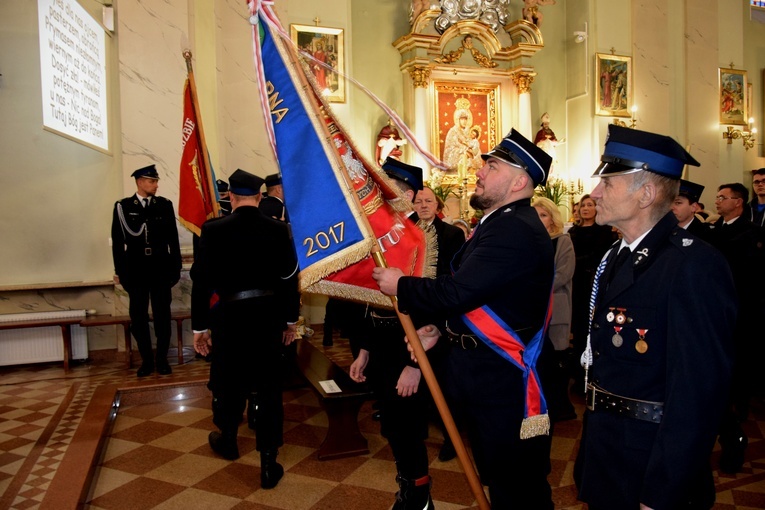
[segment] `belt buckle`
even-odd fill
[[[585,400],[586,408],[591,411],[595,411],[595,396],[596,390],[594,385],[589,384],[585,393]]]
[[[146,256],[151,256],[152,254],[152,248],[150,247],[146,247],[144,251]]]
[[[465,334],[460,334],[460,342],[463,350],[470,350],[478,348],[478,343],[475,337],[471,335]],[[466,339],[473,343],[471,345],[466,345],[465,341]]]

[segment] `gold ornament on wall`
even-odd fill
[[[534,80],[536,73],[530,72],[522,72],[516,72],[511,75],[513,82],[518,89],[518,94],[530,93],[531,89],[531,84]]]
[[[416,87],[427,88],[431,72],[430,68],[426,66],[415,66],[409,68],[409,73],[412,79],[414,86]]]
[[[453,63],[459,60],[466,49],[470,52],[475,62],[485,68],[494,68],[499,65],[489,57],[483,54],[473,46],[472,37],[471,35],[466,35],[463,39],[460,47],[456,50],[444,54],[440,57],[434,58],[434,61],[441,64],[448,64]]]

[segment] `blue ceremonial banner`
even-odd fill
[[[311,95],[313,91],[306,81],[293,50],[285,45],[261,19],[258,28],[261,53],[255,57],[261,79],[261,87],[265,86],[269,115],[267,119],[276,151],[301,274],[301,289],[305,289],[322,278],[366,257],[375,243],[375,237],[366,221],[364,212],[352,186],[346,179],[341,160],[316,101]],[[261,102],[267,101],[261,92]]]

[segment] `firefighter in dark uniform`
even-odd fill
[[[269,217],[272,217],[289,223],[289,218],[284,201],[283,189],[281,176],[277,173],[266,176],[265,181],[267,196],[264,196],[259,206],[262,213]]]
[[[357,339],[360,351],[351,367],[351,377],[360,382],[366,380],[367,375],[378,400],[382,435],[388,440],[396,463],[399,488],[393,510],[429,510],[434,507],[430,494],[431,481],[428,468],[429,460],[425,444],[428,434],[430,395],[419,368],[410,358],[405,344],[403,328],[394,311],[368,307]],[[417,193],[423,189],[423,176],[422,169],[388,157],[382,167],[388,176],[395,181],[400,190],[413,202]],[[451,258],[459,247],[450,245],[448,234],[437,237],[438,260]],[[436,276],[437,260],[433,259],[425,272],[431,277]],[[436,235],[435,226],[427,226],[426,237],[431,238]],[[464,240],[462,233],[455,227],[444,225],[453,230]],[[410,221],[417,222],[418,218],[416,212],[408,217]]]
[[[714,248],[681,228],[669,208],[678,193],[680,176],[684,165],[700,165],[671,137],[610,125],[602,161],[594,175],[602,178],[591,194],[597,203],[597,222],[618,228],[624,237],[605,254],[596,274],[593,293],[596,297],[588,345],[581,359],[587,371],[586,411],[581,444],[575,470],[580,499],[588,503],[590,510],[711,508],[715,497],[710,457],[727,398],[732,368],[732,333],[736,315],[736,298],[731,274],[723,257]]]
[[[113,257],[115,269],[115,283],[122,285],[129,295],[129,312],[131,320],[131,330],[143,361],[137,372],[138,377],[150,375],[156,367],[159,374],[166,375],[172,372],[167,360],[171,331],[171,289],[179,281],[182,265],[176,220],[172,202],[156,195],[159,177],[155,165],[150,165],[133,172],[137,188],[137,193],[115,203],[111,232]],[[157,342],[156,361],[152,350],[148,312],[149,300],[152,308],[154,327]]]
[[[263,215],[258,208],[263,179],[238,169],[230,177],[230,194],[233,211],[231,215],[207,221],[203,226],[197,255],[191,270],[192,286],[192,324],[195,350],[204,356],[211,354],[210,378],[208,386],[213,395],[213,421],[220,430],[209,433],[209,442],[215,452],[229,460],[238,459],[237,434],[248,395],[254,390],[258,393],[259,406],[256,424],[256,447],[261,457],[261,487],[274,488],[283,475],[283,467],[276,462],[277,450],[283,443],[282,431],[283,427],[281,347],[294,342],[299,309],[297,261],[286,224]],[[214,291],[219,298],[214,324],[209,303]],[[212,337],[209,330],[214,325]]]
[[[375,395],[382,435],[387,439],[396,462],[397,472],[396,480],[400,487],[393,510],[421,509],[428,510],[433,508],[430,492],[431,480],[429,475],[427,450],[424,442],[428,435],[427,389],[418,367],[410,358],[403,339],[405,335],[401,324],[393,310],[366,306],[364,317],[353,330],[351,340],[358,352],[350,370],[351,377],[358,382],[365,382],[368,378]],[[409,201],[413,202],[416,194],[423,186],[422,169],[388,157],[381,167]]]
[[[465,424],[481,480],[488,487],[492,508],[498,510],[516,508],[553,509],[551,489],[547,477],[550,472],[550,449],[549,422],[535,367],[544,338],[546,317],[554,278],[554,255],[549,236],[530,202],[536,185],[545,183],[552,160],[547,154],[513,129],[491,152],[481,155],[486,163],[477,173],[476,189],[470,205],[485,212],[481,222],[452,262],[453,273],[432,280],[404,276],[400,269],[374,268],[373,275],[383,293],[398,296],[399,309],[415,314],[420,313],[447,319],[445,324],[425,326],[417,330],[424,347],[428,350],[443,333],[443,343],[449,343],[446,367],[449,376],[443,382],[446,395]]]
[[[704,186],[693,182],[680,179],[680,185],[679,192],[672,205],[672,211],[678,221],[679,227],[684,229],[705,241],[709,242],[711,234],[710,225],[699,220],[695,214],[698,210],[698,202],[704,189]]]

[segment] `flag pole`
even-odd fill
[[[398,307],[398,302],[396,296],[391,296],[390,300],[413,350],[419,367],[433,398],[448,434],[451,439],[467,480],[481,510],[490,510],[490,506],[474,466],[468,454],[439,384],[437,380],[410,316],[401,312]],[[306,89],[314,92],[313,97],[319,105],[319,109],[325,111],[324,115],[329,115],[327,106],[320,100],[318,95],[309,82],[302,74],[297,73],[298,78]],[[384,254],[377,243],[371,248],[371,254],[377,267],[388,268]],[[358,205],[363,210],[358,194],[354,191],[347,170],[340,173],[351,191],[351,195]],[[373,230],[366,215],[362,215],[361,221],[365,222],[369,231]],[[343,162],[335,151],[334,154],[339,167],[345,169]],[[289,50],[290,55],[295,59],[296,54]]]
[[[481,510],[490,510],[490,506],[473,464],[468,454],[423,347],[410,317],[399,310],[396,297],[390,297],[392,304],[412,347],[420,369],[455,448],[460,462],[471,489]],[[325,109],[329,116],[329,110],[302,71],[297,53],[291,45],[284,44],[284,47],[293,67],[299,71],[294,74],[305,90],[312,92],[313,101],[317,110]],[[363,206],[352,184],[346,167],[336,150],[331,152],[336,159],[338,167],[344,169],[341,173],[353,199],[357,202],[359,208],[363,211]],[[379,267],[388,267],[385,257],[376,243],[371,251],[375,264]],[[374,232],[366,215],[362,214],[362,222],[366,223],[366,227],[369,232]],[[321,121],[326,138],[331,138],[324,121]],[[253,24],[254,37],[258,37],[258,26]],[[270,113],[267,109],[264,113],[268,122]]]
[[[481,510],[489,510],[490,506],[471,460],[465,447],[429,361],[410,316],[401,312],[398,307],[398,302],[396,296],[391,296],[390,299],[404,330],[417,362],[453,444],[459,460],[462,466],[471,489]],[[377,245],[371,252],[377,267],[387,268],[388,265],[382,252]]]
[[[211,197],[217,196],[215,192],[216,186],[212,179],[211,162],[210,160],[203,128],[201,116],[197,97],[197,93],[191,59],[192,59],[192,54],[190,50],[183,50],[183,56],[186,62],[187,70],[187,76],[191,93],[192,105],[194,111],[200,138],[205,168],[205,177],[208,182],[208,187]],[[212,208],[214,217],[218,217],[220,213],[220,207],[217,200],[212,200]]]

